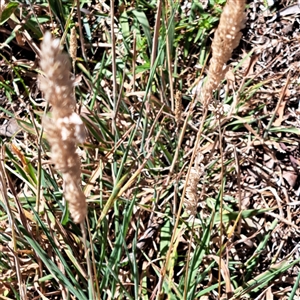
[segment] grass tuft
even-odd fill
[[[299,164],[298,138],[299,134],[298,75],[278,54],[252,42],[267,23],[261,24],[254,14],[266,14],[250,3],[245,13],[249,16],[240,43],[230,56],[225,70],[222,63],[222,74],[209,94],[215,105],[207,107],[195,99],[211,73],[207,67],[212,61],[211,45],[226,1],[121,1],[117,2],[69,1],[19,1],[1,4],[0,132],[1,136],[0,167],[0,299],[279,299],[297,299],[299,295],[299,230],[298,226]],[[87,210],[78,225],[64,198],[66,178],[63,168],[55,169],[53,155],[61,155],[68,141],[64,141],[51,156],[49,129],[54,140],[58,138],[58,119],[65,119],[64,109],[68,110],[67,116],[77,113],[86,133],[86,139],[71,146],[78,156],[76,188],[81,187],[86,200]],[[38,79],[51,68],[39,68],[44,51],[48,50],[46,31],[59,40],[65,56],[65,78],[61,84],[70,84],[67,96],[74,100],[57,111],[53,102],[44,101],[55,96],[56,84],[49,93],[49,79]],[[47,114],[52,116],[44,133],[42,124]],[[64,152],[63,164],[74,157],[73,152],[68,155]],[[279,39],[284,46],[296,39]],[[65,103],[65,95],[56,99],[59,105]],[[264,32],[268,34],[274,29],[265,27]],[[289,51],[299,48],[288,44]],[[289,61],[297,57],[294,52]],[[74,136],[74,128],[68,131]],[[71,199],[77,205],[76,196]]]

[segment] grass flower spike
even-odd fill
[[[233,50],[237,47],[242,36],[241,29],[243,29],[245,25],[245,0],[229,0],[226,4],[220,18],[220,22],[215,34],[212,44],[212,57],[210,63],[208,77],[202,89],[200,99],[203,104],[207,104],[209,103],[213,92],[224,78],[226,71],[226,63],[231,58]]]
[[[45,75],[40,77],[40,87],[44,94],[45,98],[52,106],[52,118],[44,118],[43,125],[47,134],[47,137],[51,146],[52,160],[56,167],[62,174],[64,182],[64,195],[69,204],[70,213],[75,223],[79,223],[83,221],[87,212],[86,201],[85,196],[80,186],[81,182],[81,169],[80,158],[76,152],[77,144],[85,141],[85,129],[82,121],[78,114],[74,112],[76,104],[73,91],[73,81],[70,77],[71,64],[68,55],[62,52],[59,39],[53,39],[48,31],[41,45],[41,57],[40,66]]]

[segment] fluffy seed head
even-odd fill
[[[40,66],[45,75],[40,77],[40,87],[44,94],[45,98],[52,106],[52,118],[44,118],[43,123],[47,136],[49,142],[51,146],[52,160],[55,165],[56,169],[60,171],[64,180],[64,195],[69,204],[69,209],[74,222],[79,223],[84,221],[87,211],[85,196],[80,186],[81,182],[81,162],[76,150],[78,143],[83,143],[85,139],[85,130],[84,125],[79,115],[74,112],[76,102],[73,91],[73,81],[70,77],[70,72],[71,66],[67,54],[63,53],[58,39],[52,39],[51,35],[48,31],[44,36],[44,40],[41,46],[41,59]]]

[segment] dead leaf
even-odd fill
[[[294,187],[297,181],[298,175],[297,176],[296,172],[292,171],[283,171],[283,174],[282,172],[283,177],[287,183],[288,183],[290,187]]]
[[[12,118],[6,123],[0,126],[0,134],[1,136],[12,137],[14,135],[21,129],[16,119]]]
[[[263,155],[264,165],[269,169],[273,169],[275,162],[268,154],[264,153]]]

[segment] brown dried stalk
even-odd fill
[[[47,137],[51,146],[52,160],[57,170],[61,171],[64,182],[64,195],[69,204],[69,209],[74,222],[79,223],[83,221],[87,212],[86,201],[85,196],[80,186],[81,182],[81,165],[79,156],[76,152],[77,144],[85,141],[85,129],[82,121],[78,114],[74,112],[76,104],[73,91],[73,81],[70,77],[70,72],[71,66],[68,55],[62,52],[59,39],[52,39],[51,34],[47,32],[41,45],[41,57],[40,66],[46,77],[40,77],[40,88],[44,93],[45,98],[52,106],[52,118],[44,118],[43,125],[47,134]]]
[[[220,22],[215,34],[212,45],[212,57],[210,61],[210,65],[207,79],[198,98],[200,97],[201,102],[205,105],[209,104],[212,96],[212,92],[219,86],[220,82],[224,79],[226,71],[226,63],[231,58],[233,50],[237,47],[240,41],[242,34],[240,31],[245,25],[245,0],[228,0],[221,15]]]

